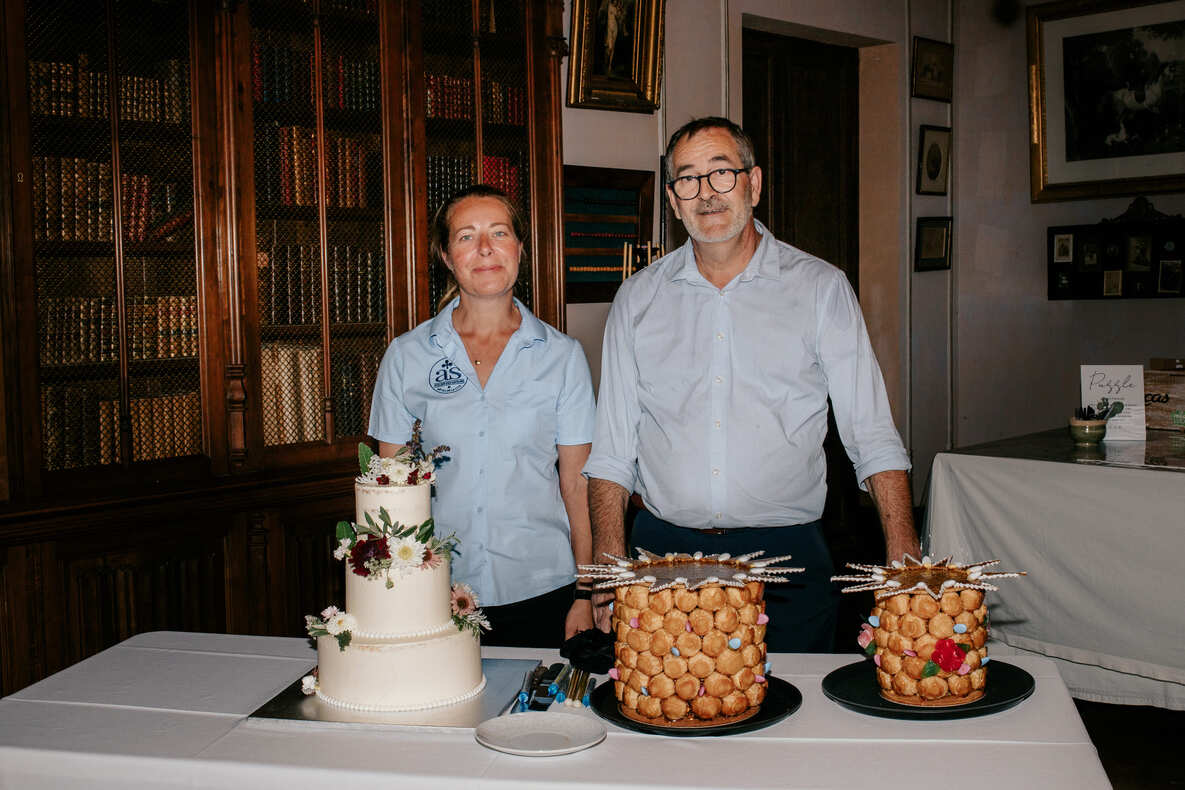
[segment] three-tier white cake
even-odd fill
[[[334,705],[357,710],[378,711],[418,710],[457,703],[479,694],[485,683],[481,667],[479,634],[485,623],[473,594],[465,585],[450,586],[449,558],[456,540],[436,537],[431,516],[431,486],[446,447],[425,454],[420,447],[418,422],[411,441],[395,458],[379,458],[362,449],[363,473],[355,481],[356,515],[354,523],[340,522],[336,530],[339,544],[334,556],[345,561],[345,611],[330,606],[318,616],[306,616],[309,633],[317,639],[319,669],[305,681],[305,690]]]

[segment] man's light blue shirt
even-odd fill
[[[892,418],[884,384],[854,292],[840,269],[773,238],[765,226],[755,223],[762,240],[747,267],[721,290],[710,284],[698,270],[690,242],[628,279],[621,287],[611,307],[605,331],[595,437],[584,473],[639,492],[652,513],[679,526],[698,528],[759,527],[807,523],[821,517],[826,496],[826,462],[822,445],[827,430],[828,396],[834,408],[839,433],[860,482],[881,471],[911,468]]]
[[[557,467],[557,445],[585,445],[592,440],[595,407],[588,365],[580,343],[538,320],[520,301],[514,300],[522,318],[483,389],[451,319],[459,300],[455,299],[436,316],[392,341],[385,354],[378,372],[368,433],[380,441],[402,445],[409,439],[415,419],[421,418],[424,446],[449,445],[451,459],[439,472],[432,508],[438,537],[454,532],[461,538],[460,556],[453,555],[452,579],[472,585],[483,605],[502,605],[527,599],[572,583],[575,571],[567,517],[560,494]]]

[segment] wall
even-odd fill
[[[744,25],[861,47],[862,82],[872,72],[882,81],[879,91],[861,93],[861,111],[871,122],[862,132],[861,299],[902,435],[914,458],[915,498],[921,500],[933,455],[940,450],[1060,426],[1078,399],[1078,365],[1084,362],[1144,363],[1152,356],[1181,356],[1185,347],[1185,304],[1181,300],[1049,302],[1046,298],[1045,228],[1050,225],[1094,222],[1123,213],[1131,198],[1034,204],[1029,201],[1027,74],[1024,15],[1007,28],[991,18],[992,0],[847,0],[668,0],[663,109],[654,116],[566,109],[563,117],[565,163],[654,170],[667,133],[691,117],[719,112],[740,119],[741,32]],[[955,42],[955,96],[953,104],[909,98],[909,48],[914,35]],[[950,194],[946,197],[913,195],[918,127],[922,124],[949,125],[955,130]],[[918,215],[953,217],[952,271],[912,273],[914,221]],[[592,366],[597,372],[605,305],[573,305],[568,308],[569,329],[584,342]],[[1168,213],[1185,213],[1185,195],[1152,197],[1155,207]],[[870,210],[866,196],[888,194],[880,213]]]
[[[1033,204],[1029,199],[1027,63],[1024,15],[1007,28],[990,18],[991,0],[960,0],[955,6],[954,203],[955,207],[954,396],[954,443],[963,446],[1063,425],[1079,398],[1079,365],[1083,363],[1144,364],[1153,356],[1180,356],[1185,348],[1185,304],[1184,300],[1047,301],[1045,235],[1049,225],[1091,223],[1123,213],[1132,198]],[[1185,195],[1150,196],[1156,209],[1172,214],[1185,213]]]

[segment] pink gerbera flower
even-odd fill
[[[477,607],[477,600],[472,590],[467,584],[457,583],[452,587],[451,596],[451,610],[453,614],[463,616],[473,613]]]
[[[420,568],[425,570],[438,568],[443,561],[443,556],[439,551],[435,550],[430,546],[425,548],[422,562]]]

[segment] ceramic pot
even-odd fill
[[[1104,437],[1106,430],[1106,420],[1083,420],[1072,417],[1069,421],[1069,432],[1076,445],[1095,445]]]

